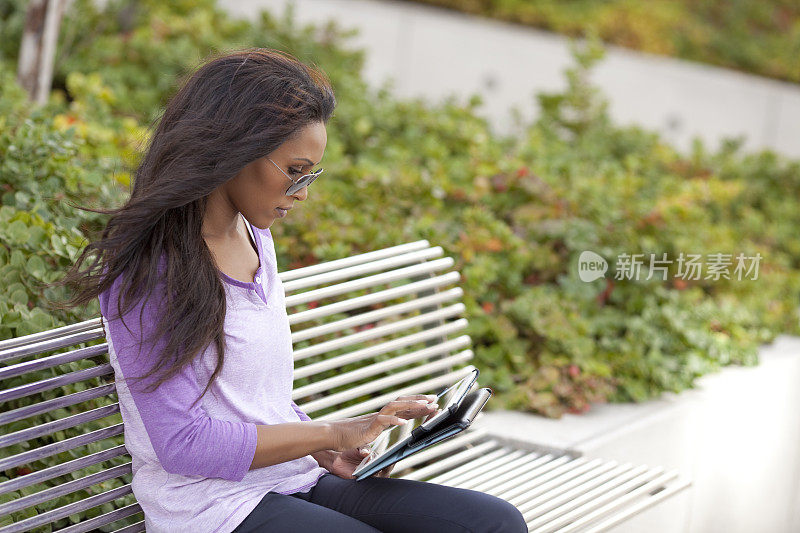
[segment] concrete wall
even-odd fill
[[[482,93],[485,103],[479,114],[486,117],[496,132],[513,133],[511,109],[516,107],[527,121],[538,115],[535,92],[561,90],[567,85],[562,70],[572,65],[566,39],[560,35],[414,3],[383,0],[220,0],[220,5],[236,16],[253,17],[262,8],[276,15],[283,15],[286,4],[294,4],[297,21],[321,23],[334,18],[343,28],[357,28],[360,34],[348,41],[348,46],[367,50],[364,78],[375,87],[391,78],[397,95],[437,100],[453,94],[465,102],[469,94]],[[637,124],[662,133],[667,141],[686,151],[696,135],[714,150],[722,138],[745,135],[745,150],[769,148],[794,157],[800,157],[800,87],[727,69],[608,46],[606,58],[593,70],[593,80],[610,100],[610,115],[620,124]]]
[[[486,411],[479,421],[494,433],[531,442],[577,450],[588,456],[677,469],[692,480],[692,487],[649,509],[613,529],[615,533],[665,532],[710,533],[795,533],[800,531],[800,386],[800,337],[779,336],[773,344],[764,346],[760,351],[761,365],[754,367],[726,367],[721,372],[699,378],[696,388],[677,395],[669,393],[659,400],[637,404],[595,405],[584,415],[566,415],[558,421],[534,415],[505,411]]]

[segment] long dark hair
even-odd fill
[[[86,304],[111,287],[124,272],[116,308],[122,317],[142,298],[149,298],[158,283],[166,281],[166,306],[160,314],[154,341],[166,335],[167,343],[156,364],[144,377],[163,372],[151,391],[186,366],[213,341],[218,349],[217,365],[199,401],[221,371],[224,360],[225,289],[210,251],[200,233],[208,195],[254,160],[266,156],[309,124],[329,121],[337,104],[328,77],[320,70],[305,65],[289,54],[278,50],[254,48],[216,54],[180,84],[181,88],[169,101],[135,174],[131,196],[121,208],[111,210],[78,208],[111,216],[99,239],[88,244],[64,278],[52,285],[67,285],[75,289],[73,298],[53,306],[63,309]],[[95,258],[89,267],[81,271],[81,266],[91,253]],[[160,272],[162,256],[166,258],[165,274]]]

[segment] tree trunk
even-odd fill
[[[30,99],[39,104],[47,103],[52,81],[53,64],[61,21],[67,0],[30,0],[27,9],[25,24],[20,50],[17,76],[19,82],[27,91]]]

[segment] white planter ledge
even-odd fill
[[[514,411],[485,411],[480,417],[481,426],[498,436],[544,446],[572,450],[587,456],[676,469],[692,480],[692,486],[613,529],[615,533],[629,532],[746,533],[765,531],[776,533],[800,532],[800,338],[783,335],[760,350],[760,364],[755,367],[726,367],[718,373],[704,376],[696,381],[697,388],[678,394],[666,393],[660,399],[639,404],[594,404],[587,413],[580,415],[566,414],[560,421]]]

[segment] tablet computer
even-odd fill
[[[479,372],[478,368],[473,368],[470,373],[437,394],[438,408],[436,412],[419,418],[409,419],[406,424],[394,426],[386,429],[373,441],[366,446],[370,452],[362,461],[353,473],[354,477],[366,470],[374,463],[382,460],[413,440],[419,439],[421,435],[430,431],[441,420],[446,418],[457,409],[463,399],[476,382]]]

